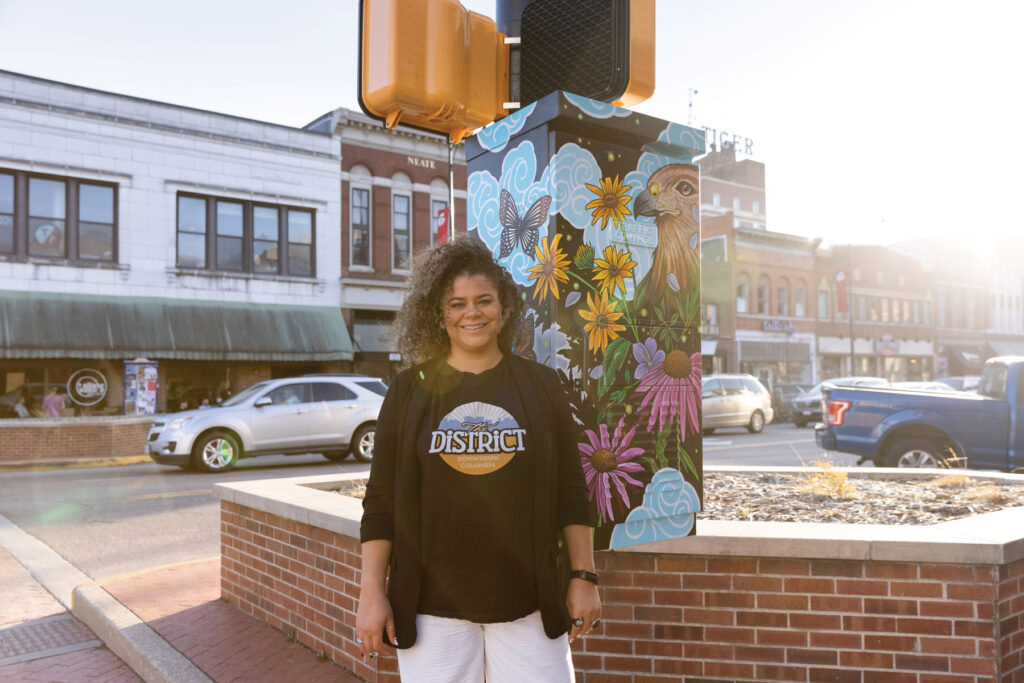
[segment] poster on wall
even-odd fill
[[[150,415],[156,413],[158,382],[158,361],[140,361],[124,361],[124,415]]]

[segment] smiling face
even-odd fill
[[[497,288],[486,276],[477,274],[469,275],[462,274],[455,278],[449,291],[442,302],[444,324],[451,343],[452,358],[476,358],[500,356],[498,338],[502,325],[502,307]]]

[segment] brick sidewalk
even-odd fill
[[[284,634],[220,599],[220,560],[214,559],[157,569],[103,582],[101,586],[215,681],[277,682],[282,680],[317,681],[337,681],[341,683],[357,683],[362,680],[331,663],[318,661],[316,653],[297,643],[289,642]]]
[[[5,682],[66,683],[91,680],[116,683],[141,681],[124,663],[99,642],[90,630],[66,611],[62,605],[30,575],[28,571],[0,545],[0,584],[3,588],[4,599],[0,603],[0,680]]]

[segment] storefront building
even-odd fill
[[[341,154],[339,139],[330,135],[161,103],[0,71],[0,321],[0,391],[7,395],[23,386],[40,395],[53,386],[70,395],[78,412],[110,413],[162,411],[221,397],[267,377],[352,369],[353,346],[341,312],[339,253]],[[125,361],[156,361],[126,376]],[[92,394],[86,400],[74,393],[78,388]]]
[[[450,169],[447,138],[409,129],[385,130],[380,123],[361,113],[340,108],[311,123],[306,128],[335,135],[342,143],[340,248],[341,306],[346,324],[352,334],[355,371],[390,380],[403,364],[390,329],[402,301],[412,260],[420,252],[438,244],[439,232],[452,234],[447,225],[464,232],[466,199],[466,171],[463,147],[457,149]],[[450,213],[449,177],[454,177],[454,217],[445,224],[444,211]]]
[[[884,247],[870,245],[834,246],[820,253],[818,287],[819,309],[817,354],[822,378],[854,375],[880,377],[891,381],[935,379],[935,329],[933,319],[933,295],[935,284],[933,273],[917,259]],[[850,339],[854,340],[852,357]]]

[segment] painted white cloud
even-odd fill
[[[476,133],[478,143],[485,149],[493,153],[501,152],[507,145],[511,138],[522,130],[537,104],[534,102],[502,119],[492,123]]]
[[[700,509],[699,497],[695,489],[686,481],[679,470],[665,468],[658,471],[645,489],[642,505],[631,510],[624,522],[614,526],[609,547],[614,548],[684,537],[693,529],[695,515]]]
[[[586,114],[595,118],[626,117],[632,115],[632,111],[603,102],[587,98],[566,92],[564,94],[567,100]]]

